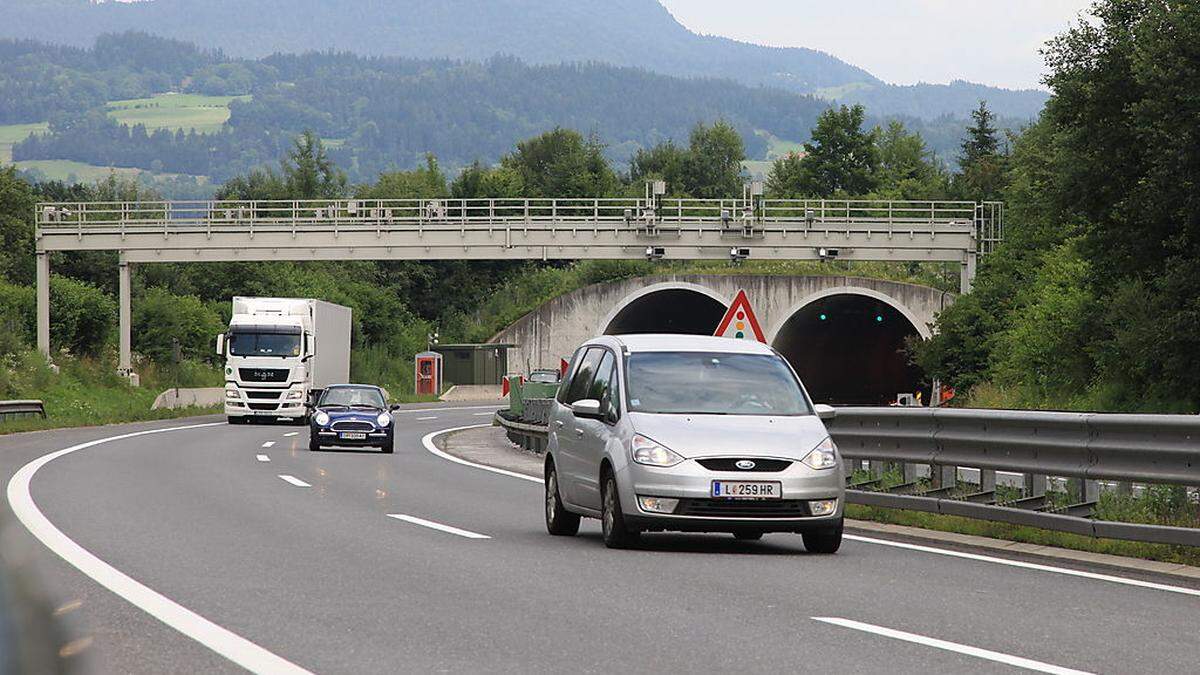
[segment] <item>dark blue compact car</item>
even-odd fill
[[[394,453],[394,419],[392,413],[396,406],[388,407],[382,388],[369,385],[344,384],[327,387],[313,406],[310,417],[310,451],[316,451],[328,446],[378,447],[385,453]]]

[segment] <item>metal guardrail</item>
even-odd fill
[[[950,476],[955,476],[959,466],[981,470],[980,491],[971,494],[942,484],[920,494],[905,494],[851,489],[847,501],[874,506],[915,510],[1006,522],[1108,538],[1200,546],[1200,529],[1096,520],[1072,514],[1091,511],[1089,501],[1056,513],[1036,498],[997,503],[994,472],[986,482],[982,477],[997,470],[1042,476],[1058,476],[1090,481],[1098,480],[1200,486],[1200,416],[1111,414],[924,408],[840,408],[829,429],[845,459],[907,465],[918,464],[951,468]]]
[[[851,488],[847,490],[847,502],[887,508],[904,509],[1016,524],[1097,537],[1200,547],[1200,528],[1105,521],[1047,509],[1044,499],[1033,506],[1023,499],[1008,503],[998,502],[994,490],[996,470],[1035,475],[1124,482],[1200,486],[1200,416],[1072,413],[934,408],[850,408],[840,408],[829,428],[845,460],[950,469],[948,476],[957,476],[959,466],[980,470],[980,490],[970,493],[954,485],[936,485],[927,490],[908,494]],[[530,419],[510,420],[498,414],[496,419],[514,443],[537,452],[544,451],[547,435],[544,417],[535,425]]]
[[[397,231],[559,230],[636,231],[644,235],[713,231],[750,236],[767,231],[794,233],[816,232],[833,233],[864,232],[875,235],[900,236],[932,235],[948,227],[974,231],[980,253],[987,253],[1002,236],[1003,204],[992,202],[871,200],[770,200],[755,198],[689,199],[652,196],[645,198],[323,200],[240,201],[55,202],[38,204],[35,216],[39,234],[97,234],[160,234],[281,233],[374,231],[380,234]]]
[[[46,414],[43,402],[40,400],[14,400],[12,401],[0,401],[0,421],[7,421],[11,416],[38,415],[45,419]]]

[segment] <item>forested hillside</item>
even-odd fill
[[[674,78],[639,69],[595,64],[532,66],[512,58],[495,58],[483,63],[360,57],[346,53],[277,55],[258,60],[234,60],[181,43],[138,33],[102,36],[91,50],[0,40],[0,124],[48,123],[48,130],[13,144],[13,160],[71,160],[101,167],[113,166],[224,179],[281,158],[293,136],[310,129],[326,141],[331,157],[347,170],[352,181],[368,180],[385,170],[417,166],[432,152],[448,167],[462,167],[476,160],[493,163],[519,140],[558,126],[578,129],[604,143],[606,157],[622,165],[638,151],[668,140],[684,142],[695,123],[727,119],[740,132],[749,159],[767,159],[770,138],[802,142],[827,103],[817,98],[723,80]],[[949,164],[956,152],[965,120],[948,116],[933,120],[902,118],[910,128],[921,132],[934,152]],[[195,121],[168,109],[184,99],[167,91],[226,97],[228,122],[195,129]],[[163,113],[156,126],[137,120],[154,120],[154,112]],[[885,119],[874,113],[867,123],[882,124]],[[123,124],[120,115],[143,114]],[[1020,120],[1002,120],[1001,124],[1016,128]]]
[[[772,48],[689,32],[655,0],[398,0],[161,0],[93,3],[86,0],[6,0],[0,37],[31,38],[86,48],[101,34],[137,30],[179,39],[235,56],[255,58],[271,54],[331,50],[369,55],[482,61],[497,55],[511,55],[530,63],[601,62],[679,76],[729,79],[753,86],[766,85],[804,94],[823,94],[847,102],[863,102],[879,115],[901,114],[930,119],[946,114],[962,117],[983,97],[1002,115],[1023,118],[1035,116],[1046,100],[1044,92],[1007,90],[963,83],[901,87],[886,84],[865,71],[825,53],[801,48]]]

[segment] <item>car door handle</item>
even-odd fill
[[[575,428],[575,433],[577,437],[581,437],[585,434],[583,429]]]
[[[564,423],[560,420],[556,420],[554,423],[556,428],[560,429],[564,427]]]

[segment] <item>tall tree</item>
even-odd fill
[[[798,160],[785,158],[773,169],[772,192],[783,195],[824,198],[840,194],[855,196],[868,194],[876,188],[879,153],[876,143],[876,131],[865,132],[862,127],[866,110],[860,105],[828,109],[820,116],[812,133],[812,140],[804,145],[805,154],[794,167],[787,164]]]
[[[516,151],[502,158],[502,166],[515,172],[520,177],[530,196],[551,197],[598,197],[610,194],[617,188],[617,177],[603,154],[603,146],[595,137],[586,139],[574,130],[558,128],[518,144]]]
[[[741,136],[729,122],[721,120],[710,126],[697,123],[690,135],[688,152],[683,163],[683,181],[686,192],[697,198],[718,199],[740,194],[743,181],[741,163],[746,158],[744,144]]]
[[[984,101],[980,101],[979,106],[971,113],[972,123],[966,130],[966,136],[961,145],[959,164],[961,172],[959,181],[961,196],[965,198],[982,200],[997,199],[1004,185],[1007,157],[1002,152],[994,115]]]
[[[342,197],[346,194],[347,182],[345,174],[335,166],[328,157],[322,142],[312,130],[306,130],[294,142],[293,148],[281,165],[284,178],[290,195],[295,199],[332,199]]]

